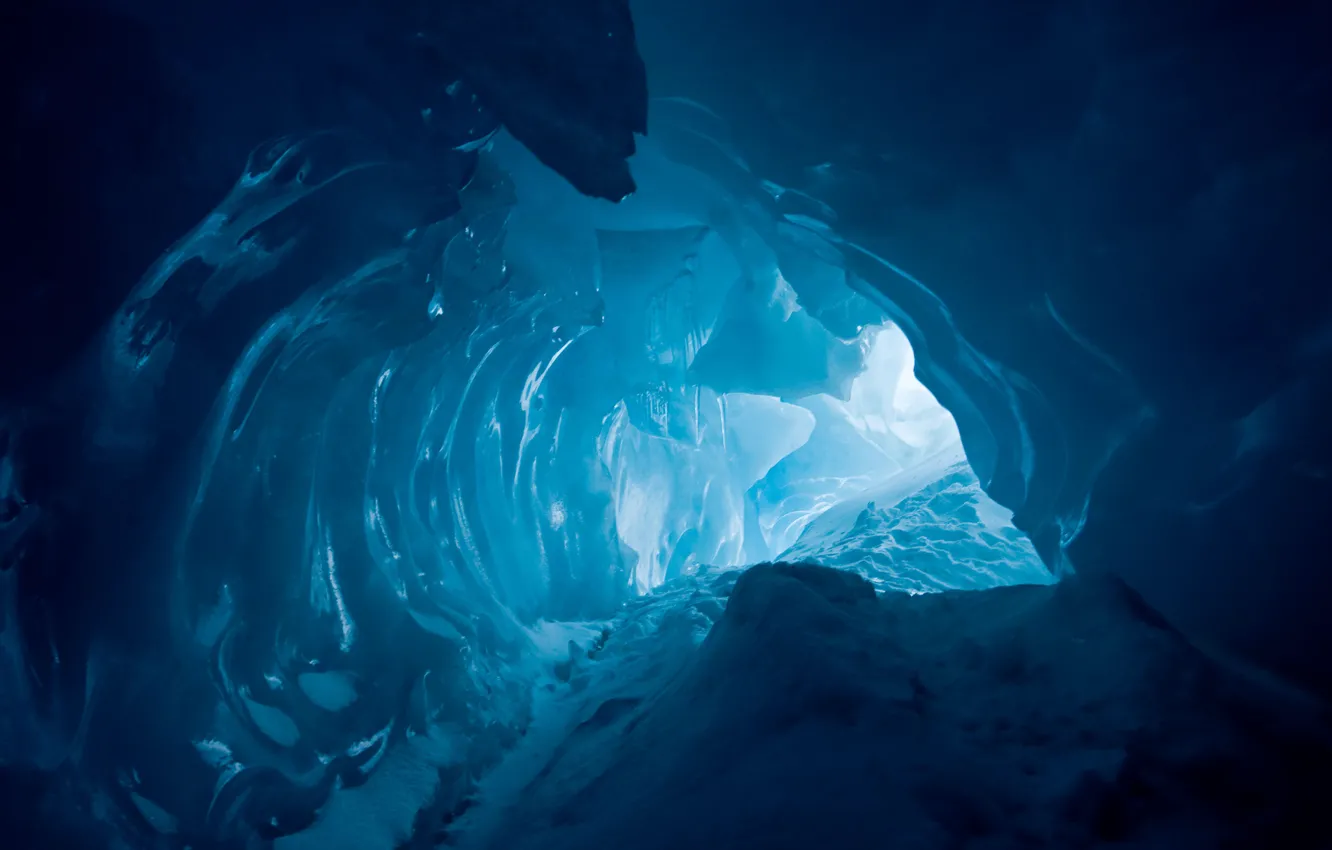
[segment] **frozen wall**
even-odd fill
[[[224,365],[210,356],[219,338],[243,341],[185,466],[165,484],[172,509],[146,525],[139,551],[160,562],[171,639],[137,660],[129,691],[113,683],[89,729],[89,755],[129,814],[160,834],[239,836],[259,823],[276,834],[299,833],[331,793],[416,762],[460,771],[459,796],[527,726],[532,687],[561,643],[549,641],[551,623],[605,620],[626,600],[705,567],[739,567],[783,555],[846,564],[899,591],[1049,581],[1050,573],[977,486],[952,417],[920,383],[907,336],[850,271],[822,208],[748,176],[719,137],[689,132],[724,164],[706,168],[647,144],[634,161],[640,192],[619,206],[581,195],[506,136],[486,147],[453,215],[421,226],[410,212],[432,202],[398,172],[329,133],[282,140],[258,151],[228,197],[149,270],[108,328],[89,363],[91,457],[113,474],[139,468],[170,435],[181,404],[203,402],[199,371]],[[712,117],[694,104],[674,103],[660,129]],[[90,662],[106,681],[125,682],[122,657]],[[155,706],[168,695],[182,706],[163,724]],[[244,341],[242,316],[264,318]]]
[[[531,682],[587,618],[702,562],[744,563],[780,550],[836,562],[884,586],[916,591],[1011,581],[1031,574],[1031,550],[982,491],[1009,508],[1049,566],[1125,574],[1182,627],[1325,686],[1329,679],[1320,528],[1327,511],[1328,245],[1326,9],[1304,1],[1238,19],[1234,2],[1170,10],[1151,3],[907,3],[637,2],[638,35],[623,0],[520,1],[415,3],[64,1],[24,6],[5,29],[18,157],[4,254],[13,285],[0,289],[0,585],[4,655],[5,789],[34,787],[68,805],[47,822],[98,818],[125,834],[233,840],[299,834],[333,790],[443,769],[452,800],[526,728]],[[910,344],[914,376],[950,411],[972,472],[954,467],[908,420],[923,408],[856,395],[889,325]],[[638,42],[653,69],[652,141],[628,170],[649,106]],[[837,465],[832,446],[857,446],[855,469]]]
[[[850,0],[815,8],[802,0],[634,0],[653,95],[697,97],[726,117],[754,172],[824,200],[838,212],[838,233],[907,269],[928,287],[929,297],[891,277],[867,277],[916,322],[929,342],[912,345],[963,384],[996,440],[994,476],[969,445],[989,492],[1012,509],[1048,560],[1069,556],[1080,570],[1123,576],[1182,628],[1332,694],[1332,632],[1323,625],[1332,574],[1322,568],[1322,517],[1332,505],[1332,453],[1319,434],[1332,411],[1332,289],[1326,285],[1332,216],[1331,74],[1320,34],[1332,26],[1326,2],[1304,0],[1267,8],[1228,0],[1174,8],[1142,0],[1036,0],[1013,5],[954,0],[928,4]],[[973,382],[951,339],[959,334],[998,369],[990,382]],[[947,385],[925,380],[968,432],[966,405],[946,397]],[[932,321],[931,298],[947,306],[952,326]],[[1005,425],[1011,406],[1018,406],[1027,435]]]

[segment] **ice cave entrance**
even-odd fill
[[[867,326],[850,344],[864,365],[841,394],[821,392],[790,398],[743,392],[719,393],[690,409],[712,408],[711,421],[689,423],[693,443],[669,436],[671,406],[658,404],[651,431],[633,425],[630,400],[622,400],[606,419],[599,446],[613,480],[613,507],[619,542],[634,567],[634,590],[641,595],[672,579],[700,568],[732,568],[779,560],[802,560],[856,570],[881,588],[915,593],[1052,580],[1027,538],[1013,526],[1011,513],[985,495],[967,461],[955,420],[914,374],[914,356],[907,338],[895,324]],[[562,504],[553,504],[551,521],[561,522]]]
[[[633,161],[640,191],[617,206],[589,201],[556,179],[519,145],[501,144],[497,151],[520,199],[507,225],[506,258],[546,296],[569,306],[564,315],[586,327],[530,368],[524,397],[542,398],[541,410],[524,407],[524,433],[553,420],[556,486],[543,490],[540,524],[555,532],[542,554],[593,550],[568,543],[575,539],[607,540],[636,595],[702,568],[733,568],[786,558],[856,570],[882,588],[914,592],[1050,581],[1050,574],[1006,510],[985,496],[966,458],[955,419],[917,378],[909,338],[865,292],[874,287],[846,266],[830,226],[768,208],[794,193],[763,183],[767,200],[739,198],[645,142]],[[594,445],[580,441],[585,429],[598,435]]]

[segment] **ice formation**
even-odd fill
[[[853,565],[886,588],[918,591],[1050,580],[1050,570],[977,485],[952,417],[917,380],[909,340],[846,266],[825,222],[784,211],[771,186],[736,187],[650,143],[634,159],[639,192],[616,207],[581,195],[507,137],[489,141],[455,216],[392,236],[392,217],[370,232],[334,218],[328,235],[304,235],[286,222],[332,209],[348,219],[366,198],[414,204],[413,189],[326,134],[261,149],[227,198],[147,272],[103,337],[92,449],[114,466],[143,461],[162,437],[164,406],[190,388],[193,349],[208,333],[236,334],[235,311],[270,302],[282,286],[296,297],[254,327],[212,406],[196,469],[176,484],[187,494],[171,551],[171,618],[181,641],[165,657],[195,660],[173,688],[194,695],[174,723],[103,745],[127,799],[157,833],[239,836],[257,820],[276,834],[299,833],[336,787],[369,785],[424,740],[436,769],[456,764],[467,778],[481,774],[530,718],[529,689],[545,663],[537,635],[543,624],[607,620],[623,602],[698,571],[741,567],[783,556]],[[179,747],[194,779],[179,782],[180,763],[141,762],[141,751]],[[332,235],[368,245],[326,250]]]
[[[778,155],[695,100],[647,97],[647,75],[624,0],[238,3],[230,4],[111,3],[74,28],[41,6],[15,19],[16,46],[33,50],[14,111],[27,122],[20,149],[39,185],[24,196],[41,237],[11,251],[22,274],[109,281],[96,322],[23,343],[22,316],[60,310],[60,298],[6,299],[0,343],[42,362],[0,386],[0,787],[15,816],[18,847],[217,848],[834,847],[1309,846],[1330,749],[1318,704],[1200,649],[1112,573],[1128,574],[1177,601],[1185,584],[1157,566],[1173,557],[1190,576],[1211,566],[1148,539],[1192,540],[1259,488],[1274,458],[1302,483],[1327,477],[1292,441],[1319,401],[1327,333],[1312,323],[1291,346],[1279,393],[1243,370],[1186,394],[1184,358],[1136,349],[1137,324],[1069,312],[1053,270],[1004,275],[975,258],[1012,232],[973,223],[951,252],[953,219],[930,218],[972,180],[967,214],[995,224],[1004,182],[1032,168],[990,119],[974,159],[900,125],[872,152],[787,109],[807,80],[716,95],[774,115],[793,151]],[[143,106],[74,86],[61,61],[77,55]],[[843,8],[792,16],[811,31],[768,58],[802,75],[821,64],[787,60]],[[874,173],[886,168],[920,215],[879,218]],[[1070,168],[1113,137],[1089,108],[1078,144],[1048,159]],[[901,144],[937,149],[943,177],[894,153]],[[984,54],[1002,40],[980,25],[949,48]],[[817,97],[897,122],[898,112],[864,108],[815,83]],[[1042,234],[1099,220],[1078,205]],[[1114,269],[1130,291],[1152,263]],[[139,192],[147,212],[108,219]],[[1198,232],[1225,218],[1197,205]],[[717,23],[734,27],[750,11],[740,3]],[[1101,568],[1075,576],[1072,552]]]

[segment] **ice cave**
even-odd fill
[[[11,137],[0,330],[0,846],[17,850],[676,850],[1020,850],[1028,848],[1332,849],[1332,584],[1320,543],[1332,499],[1326,420],[1332,415],[1332,64],[1327,3],[946,0],[925,6],[888,0],[229,0],[42,0],[4,13]]]

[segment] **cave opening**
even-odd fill
[[[1186,265],[1216,271],[1226,253],[1185,249],[1155,229],[1171,215],[1102,235],[1101,190],[1113,204],[1135,194],[1111,183],[1141,167],[1144,151],[1100,169],[1144,77],[1113,66],[1041,85],[1042,54],[986,23],[958,39],[947,14],[902,17],[890,51],[876,34],[818,83],[824,59],[800,46],[838,15],[796,27],[789,44],[745,53],[773,82],[720,79],[705,40],[676,34],[678,4],[643,10],[655,25],[644,43],[665,87],[713,95],[726,118],[692,99],[650,96],[628,6],[622,2],[266,5],[105,13],[96,28],[69,30],[61,14],[36,8],[18,23],[23,48],[50,44],[54,55],[85,58],[83,70],[42,58],[21,78],[22,152],[49,166],[14,173],[38,215],[18,255],[24,272],[77,295],[76,278],[104,283],[96,308],[35,346],[14,331],[30,316],[83,308],[82,296],[6,299],[4,344],[44,362],[33,374],[0,376],[0,792],[16,804],[18,846],[151,847],[155,850],[1311,846],[1320,777],[1331,760],[1324,705],[1255,673],[1192,632],[1257,594],[1214,591],[1218,574],[1253,585],[1243,551],[1215,533],[1220,517],[1243,517],[1271,480],[1323,480],[1302,451],[1288,453],[1322,377],[1260,400],[1258,371],[1233,382],[1189,371],[1217,354],[1202,343],[1246,322],[1179,310],[1149,290]],[[1019,49],[1024,83],[974,89],[986,106],[961,121],[972,82],[1004,64],[993,51]],[[763,4],[692,10],[728,33],[716,46],[753,36],[748,16],[773,17]],[[1228,216],[1280,204],[1238,203],[1185,231],[1243,232]],[[1209,130],[1201,159],[1227,176],[1225,147],[1236,142]],[[965,56],[994,66],[951,76],[913,74]],[[1230,617],[1213,635],[1261,632],[1275,617]],[[1046,120],[1017,91],[1079,112]],[[1276,312],[1235,351],[1273,341]],[[1243,180],[1217,179],[1236,198],[1268,197]],[[94,29],[135,50],[88,51]],[[1114,252],[1143,251],[1109,287]],[[1268,581],[1271,599],[1300,596],[1299,582]],[[1158,200],[1187,180],[1167,180],[1141,196]],[[1181,109],[1128,111],[1147,124]],[[98,122],[97,146],[72,115]]]
[[[633,160],[640,191],[617,205],[582,195],[503,134],[488,141],[456,215],[397,235],[355,222],[388,223],[415,199],[394,176],[317,137],[260,153],[226,200],[147,274],[106,337],[107,397],[96,413],[101,445],[118,448],[190,374],[173,372],[185,351],[237,303],[249,309],[277,284],[302,287],[300,297],[262,319],[219,389],[185,491],[184,514],[166,549],[176,632],[206,664],[223,704],[179,719],[204,774],[218,774],[209,810],[232,827],[261,813],[279,834],[307,834],[301,794],[255,792],[256,775],[279,776],[278,786],[377,788],[402,769],[434,776],[445,761],[462,772],[458,787],[441,791],[433,780],[413,785],[411,810],[454,809],[484,777],[516,770],[502,754],[573,704],[581,658],[630,646],[674,666],[704,638],[724,602],[743,567],[780,560],[829,565],[856,575],[881,591],[909,594],[1054,582],[1054,575],[971,468],[959,423],[922,382],[911,341],[920,323],[880,299],[847,260],[829,212],[812,199],[754,179],[746,183],[687,149],[672,149],[669,116]],[[181,807],[163,795],[168,767],[145,766],[125,790],[144,818]],[[285,262],[296,241],[288,218],[315,214],[342,240]],[[727,162],[724,142],[704,136],[707,152]],[[349,797],[363,818],[370,789]],[[171,312],[191,299],[202,307],[194,316]],[[325,811],[321,835],[340,822]],[[688,621],[677,642],[669,622]]]

